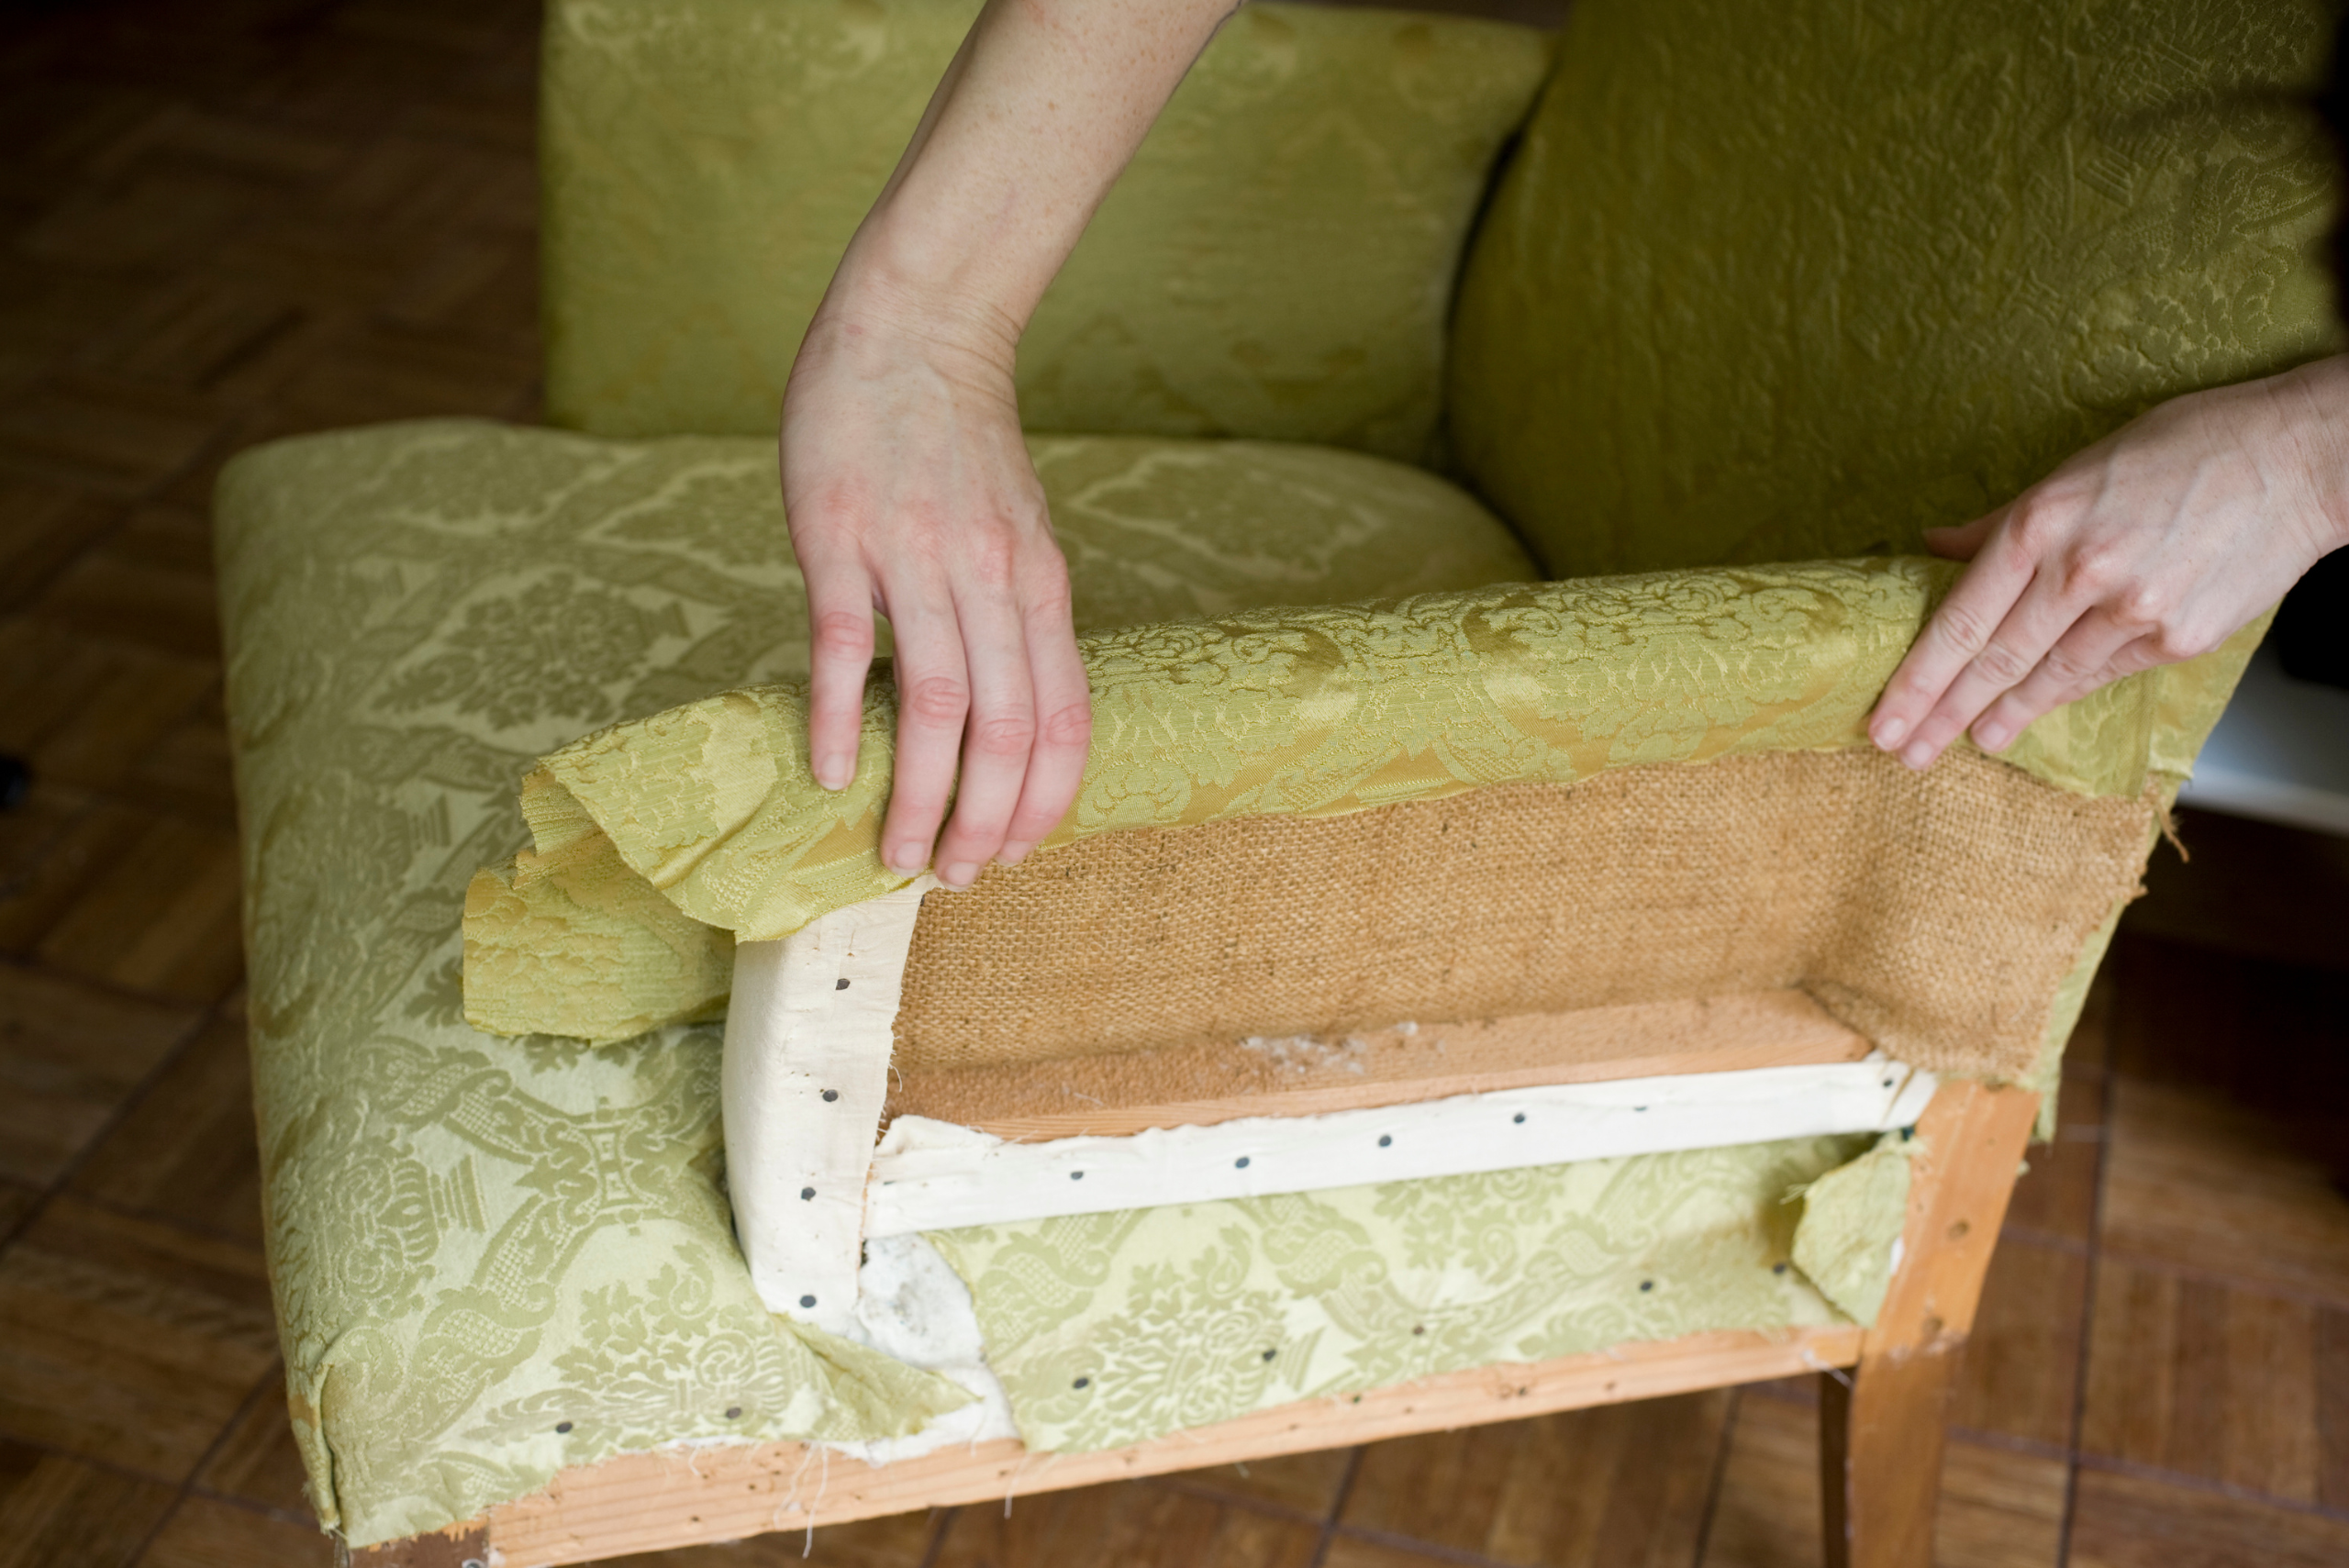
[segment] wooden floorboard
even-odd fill
[[[241,1036],[233,807],[221,712],[206,507],[219,464],[272,435],[420,414],[536,415],[534,6],[523,0],[57,0],[12,8],[0,63],[0,748],[33,760],[32,798],[0,819],[0,1565],[325,1564],[331,1551],[306,1518],[267,1314]],[[1958,1405],[1937,1546],[1946,1565],[2332,1564],[2349,1553],[2349,842],[2186,813],[2191,864],[2161,851],[2072,1047],[2056,1144],[2033,1151],[1989,1279]],[[1807,1384],[1766,1384],[1083,1489],[874,1520],[626,1559],[637,1568],[960,1568],[1132,1563],[1431,1568],[1433,1564],[1704,1568],[1816,1562],[1815,1403]]]

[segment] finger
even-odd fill
[[[2035,577],[1976,656],[1951,681],[1928,715],[1918,723],[1900,752],[1901,761],[1912,769],[1929,766],[1987,707],[2026,680],[2079,619],[2085,607],[2061,594],[2058,573],[2045,571]]]
[[[1090,684],[1076,647],[1068,600],[1065,569],[1057,563],[1057,593],[1030,608],[1027,619],[1028,646],[1038,717],[1037,732],[1020,796],[997,858],[1007,864],[1016,864],[1061,823],[1081,786],[1091,735]]]
[[[888,605],[896,643],[895,662],[898,700],[898,730],[890,800],[882,832],[884,862],[901,874],[913,874],[926,866],[953,785],[956,763],[969,706],[969,681],[955,607],[942,580],[927,577],[891,589]]]
[[[1944,558],[1964,561],[1972,561],[1990,538],[2004,511],[1991,514],[1967,524],[1956,527],[1929,528],[1924,531],[1924,541],[1929,550]]]
[[[2014,550],[1991,547],[1980,553],[1934,614],[1895,673],[1867,725],[1873,742],[1887,751],[1902,750],[1955,678],[1978,655],[2029,585],[2032,575],[2032,563]]]
[[[874,645],[872,581],[861,566],[805,567],[810,618],[811,664],[809,740],[810,768],[818,783],[829,790],[843,789],[854,779],[861,736],[864,689]]]
[[[2134,628],[2123,626],[2103,606],[2092,607],[2056,640],[2029,676],[1990,704],[1972,726],[1973,739],[1982,750],[1995,753],[2012,742],[2030,723],[2056,707],[2086,695],[2113,677],[2110,671],[2116,655],[2141,636]]]
[[[971,674],[972,701],[962,745],[962,775],[952,817],[936,856],[940,879],[951,886],[967,886],[1000,849],[1025,778],[1035,731],[1034,691],[1025,640],[1008,583],[990,590],[984,582],[976,582],[957,606]]]

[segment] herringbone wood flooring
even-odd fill
[[[0,744],[38,769],[30,801],[0,818],[0,1564],[320,1564],[330,1552],[307,1518],[284,1421],[262,1259],[239,1004],[235,825],[222,722],[206,506],[218,463],[273,434],[427,413],[533,417],[536,367],[531,112],[534,14],[527,0],[132,0],[8,11],[0,95]],[[1993,1272],[1948,1469],[1940,1555],[1945,1564],[2332,1564],[2349,1560],[2349,1207],[2311,1153],[2349,1148],[2349,845],[2206,818],[2187,823],[2194,865],[2164,858],[2075,1045],[2059,1141],[2035,1152]],[[1772,1385],[1319,1454],[1253,1466],[818,1531],[812,1561],[868,1568],[1117,1563],[1419,1568],[1434,1563],[1774,1567],[1818,1561],[1809,1390]],[[666,1554],[671,1568],[798,1562],[793,1537]]]

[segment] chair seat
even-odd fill
[[[908,1430],[966,1397],[950,1385],[875,1353],[798,1331],[761,1307],[735,1250],[719,1175],[716,1030],[675,1026],[617,1046],[479,1034],[462,1020],[460,915],[466,879],[526,841],[513,787],[536,756],[596,726],[804,668],[804,603],[776,503],[771,442],[749,438],[615,441],[469,421],[423,421],[281,441],[241,457],[224,479],[218,506],[231,718],[246,831],[250,1008],[271,1244],[299,1438],[322,1515],[357,1545],[436,1527],[542,1485],[562,1465],[690,1437],[870,1439]],[[1319,449],[1141,439],[1038,438],[1034,446],[1088,628],[1277,604],[1347,601],[1530,576],[1531,565],[1503,528],[1456,488],[1397,463]]]

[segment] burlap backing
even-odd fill
[[[1773,754],[1616,770],[1570,787],[1511,784],[1330,817],[1259,817],[1102,836],[988,873],[971,890],[926,900],[906,970],[896,1059],[906,1072],[972,1069],[1278,1036],[1336,1036],[1410,1020],[1503,1018],[1798,986],[1899,1060],[1935,1071],[2012,1080],[2032,1069],[2054,994],[2084,942],[2136,883],[2153,827],[2151,802],[2071,795],[1977,754],[1953,754],[1921,775],[1865,749]]]

